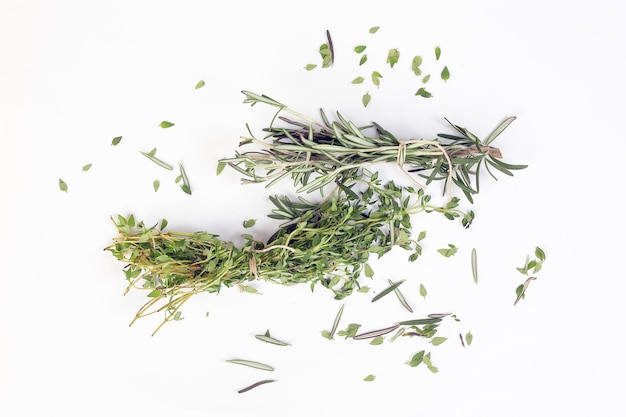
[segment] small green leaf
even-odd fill
[[[308,64],[304,67],[306,71],[310,71],[316,68],[318,66],[315,64]]]
[[[337,332],[338,336],[345,336],[346,339],[350,337],[354,337],[357,333],[358,329],[362,326],[360,324],[354,323],[350,323],[346,329]]]
[[[199,89],[205,86],[205,82],[203,80],[199,80],[201,81],[198,81],[194,88],[195,89]]]
[[[418,236],[417,240],[418,242],[422,240],[426,237],[426,231],[421,231]]]
[[[289,346],[290,344],[280,340],[274,338],[269,335],[269,331],[262,335],[255,335],[255,338],[264,342],[280,346]]]
[[[236,364],[252,367],[258,369],[269,371],[274,371],[274,368],[268,365],[261,363],[253,361],[246,360],[240,359],[232,359],[230,360],[226,360],[226,362]]]
[[[379,26],[374,26],[369,29],[369,33],[372,34],[376,33],[380,28]]]
[[[446,65],[442,70],[441,75],[442,80],[446,81],[450,78],[450,74],[448,69]]]
[[[328,330],[325,330],[321,331],[322,338],[323,337],[330,340],[330,332]]]
[[[366,293],[370,291],[370,287],[366,286],[361,286],[357,291],[361,293]]]
[[[471,262],[472,272],[475,283],[478,283],[478,279],[477,262],[477,253],[475,248],[473,248],[471,254]]]
[[[452,244],[448,244],[448,248],[439,249],[436,251],[442,255],[442,256],[446,257],[450,257],[456,254],[458,250],[456,246]]]
[[[153,187],[155,192],[157,192],[160,186],[160,181],[157,179],[156,178],[153,182]]]
[[[59,178],[58,184],[61,191],[66,192],[68,191],[68,186],[66,182],[63,179]]]
[[[216,174],[216,175],[220,175],[224,169],[226,167],[227,163],[222,161],[219,161],[217,165]]]
[[[165,219],[162,219],[160,226],[160,230],[162,231],[167,227],[168,223],[169,222]]]
[[[430,74],[427,75],[422,78],[422,83],[424,84],[428,83],[428,82],[430,78]]]
[[[122,140],[122,136],[118,136],[118,137],[113,138],[111,144],[113,146],[117,146],[120,142]]]
[[[256,219],[248,219],[243,222],[243,227],[245,228],[249,228],[253,227],[256,223]]]
[[[368,93],[365,93],[362,98],[362,102],[365,108],[366,107],[367,107],[371,99],[371,96],[368,91]]]
[[[243,286],[243,288],[247,293],[256,294],[258,293],[258,290],[255,288],[251,286]]]
[[[535,255],[540,262],[544,262],[546,258],[545,253],[540,247],[536,247],[535,251]]]
[[[422,63],[422,57],[420,56],[416,56],[413,58],[412,65],[412,70],[416,76],[420,76],[422,73],[421,69],[419,68]]]
[[[90,163],[88,164],[87,164],[82,167],[82,171],[84,172],[89,171],[89,170],[92,166],[92,164]]]
[[[162,293],[162,291],[156,289],[152,291],[146,296],[152,298],[160,297]]]
[[[370,265],[367,262],[364,267],[364,273],[367,278],[371,278],[374,276],[374,272]]]
[[[382,336],[377,336],[371,340],[369,344],[372,345],[379,345],[383,343],[384,341],[384,337]]]
[[[379,86],[380,82],[380,78],[382,78],[382,76],[379,72],[375,71],[373,71],[371,75],[371,77],[372,81],[375,86]]]
[[[435,346],[437,346],[445,342],[448,339],[445,337],[434,337],[431,339],[431,343]]]
[[[421,351],[415,354],[414,354],[409,363],[409,366],[414,367],[415,367],[419,365],[423,362],[423,358],[425,353],[425,351]]]
[[[417,92],[415,94],[416,96],[420,96],[425,98],[429,98],[433,97],[432,94],[427,91],[423,88],[419,88]]]
[[[396,49],[390,49],[388,53],[387,59],[387,63],[389,64],[392,69],[396,63],[397,64],[398,61],[400,56],[400,52]]]
[[[175,125],[172,123],[168,121],[162,121],[159,125],[160,127],[166,129],[164,128],[169,128]]]
[[[367,54],[363,54],[361,57],[360,61],[359,62],[359,66],[363,65],[367,60],[368,59]]]
[[[427,294],[427,291],[423,284],[420,284],[420,288],[419,289],[420,295],[424,298],[426,298]]]
[[[360,84],[364,82],[364,78],[360,76],[352,80],[352,84]]]
[[[435,49],[435,54],[436,60],[440,60],[439,59],[441,55],[441,50],[439,46],[438,45]]]
[[[359,54],[366,50],[366,46],[364,45],[359,45],[354,48],[354,52],[358,53]]]
[[[375,380],[376,376],[371,374],[370,374],[363,379],[363,380],[367,382],[371,382]]]
[[[465,339],[468,346],[472,344],[473,338],[473,333],[472,335],[471,331],[467,331],[469,332],[465,335]]]

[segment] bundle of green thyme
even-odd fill
[[[322,191],[329,183],[336,186],[322,201],[314,203],[303,198],[269,197],[275,207],[269,217],[284,221],[265,243],[247,234],[241,247],[207,232],[184,233],[164,231],[165,225],[149,227],[131,217],[119,216],[115,222],[119,235],[106,249],[127,265],[124,269],[129,288],[147,288],[149,301],[140,308],[133,322],[141,317],[161,312],[166,315],[156,331],[168,321],[180,319],[182,305],[194,294],[202,292],[218,292],[221,288],[244,284],[257,279],[285,285],[308,283],[313,288],[317,283],[333,291],[336,299],[342,299],[360,287],[358,280],[370,255],[382,256],[397,246],[411,252],[408,260],[415,261],[421,253],[420,238],[412,239],[411,216],[421,212],[437,212],[452,220],[460,218],[464,228],[471,224],[475,213],[459,210],[459,197],[451,197],[451,186],[457,185],[469,200],[479,191],[478,176],[482,165],[491,173],[489,166],[509,175],[525,166],[507,164],[499,160],[501,151],[489,145],[514,119],[507,119],[483,142],[466,129],[452,125],[461,136],[439,134],[440,140],[399,140],[374,122],[377,135],[366,136],[363,130],[336,113],[340,121],[330,123],[322,110],[322,125],[265,96],[244,92],[247,103],[263,103],[278,107],[278,113],[285,111],[304,120],[295,121],[280,117],[289,127],[269,126],[266,141],[245,137],[241,145],[253,143],[263,146],[263,150],[244,153],[219,161],[218,174],[228,165],[243,174],[246,182],[266,182],[270,185],[290,176],[300,192]],[[443,179],[450,197],[444,206],[431,205],[431,198],[422,187],[400,186],[392,181],[383,183],[372,167],[385,162],[395,162],[409,177],[414,171],[428,183]],[[476,185],[472,185],[471,175],[476,176]]]

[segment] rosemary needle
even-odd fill
[[[263,364],[258,362],[240,359],[234,359],[230,360],[226,360],[226,362],[252,367],[258,369],[269,371],[274,371],[274,368],[268,365]]]
[[[244,393],[261,385],[269,383],[276,382],[276,380],[262,380],[253,384],[242,389],[238,390],[238,393]]]

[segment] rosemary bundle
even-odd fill
[[[406,140],[399,139],[375,122],[370,126],[358,127],[337,112],[337,121],[330,122],[324,111],[320,110],[322,124],[267,96],[243,90],[244,102],[253,105],[260,103],[275,107],[278,111],[265,131],[267,136],[259,140],[250,132],[251,137],[243,137],[239,145],[257,144],[262,149],[242,153],[236,152],[235,157],[219,160],[218,174],[228,165],[243,174],[245,183],[268,182],[268,187],[286,177],[291,177],[298,192],[312,192],[334,182],[339,183],[361,178],[363,169],[378,164],[395,163],[419,185],[423,187],[409,172],[417,172],[419,177],[424,178],[427,185],[436,180],[442,180],[449,195],[453,184],[457,185],[471,203],[479,190],[479,172],[483,166],[495,178],[492,168],[510,176],[513,170],[523,169],[527,165],[515,165],[502,162],[500,150],[490,145],[516,117],[508,117],[485,139],[481,140],[467,129],[448,122],[455,129],[457,134],[439,134],[437,139],[429,140],[416,139]],[[283,111],[299,119],[293,120],[279,115]],[[283,121],[287,126],[274,126],[275,119]],[[476,178],[476,185],[472,183],[471,176]],[[374,128],[373,134],[367,134],[368,130]]]
[[[465,213],[457,208],[459,200],[455,198],[443,207],[429,205],[430,197],[421,190],[396,185],[393,181],[382,184],[377,175],[366,171],[367,186],[363,191],[353,190],[356,183],[341,186],[336,193],[316,205],[301,198],[295,201],[287,197],[270,196],[275,208],[269,217],[285,221],[265,243],[254,239],[250,234],[243,235],[245,242],[241,247],[207,232],[184,233],[163,231],[165,225],[148,227],[142,222],[136,222],[132,215],[127,218],[119,215],[115,223],[120,236],[107,248],[115,257],[126,264],[124,270],[128,285],[127,292],[132,288],[149,289],[149,300],[138,312],[133,322],[139,318],[159,312],[165,312],[165,318],[155,332],[167,321],[181,319],[180,307],[194,294],[202,292],[218,292],[223,287],[230,287],[258,279],[285,285],[308,283],[312,290],[317,283],[333,291],[336,299],[342,299],[360,287],[358,280],[370,255],[382,256],[397,246],[411,252],[408,260],[415,261],[421,253],[420,241],[423,236],[412,239],[411,216],[421,212],[438,212],[450,219],[460,218],[463,225],[468,227],[473,217],[473,212]]]

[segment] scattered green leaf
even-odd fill
[[[360,59],[359,64],[359,66],[362,66],[367,60],[368,59],[367,54],[363,54]]]
[[[120,142],[122,140],[122,136],[118,136],[113,138],[111,144],[113,146],[117,146]]]
[[[168,170],[173,170],[173,167],[169,164],[161,160],[155,156],[156,150],[156,148],[151,151],[147,153],[145,152],[140,151],[140,153],[153,162],[158,165]]]
[[[430,74],[425,75],[422,79],[422,83],[424,84],[428,83],[428,82],[430,79]]]
[[[450,74],[447,66],[445,66],[442,71],[441,74],[441,76],[442,80],[446,81],[450,78]]]
[[[437,346],[445,342],[448,339],[445,337],[434,337],[431,339],[431,343],[435,346]]]
[[[157,179],[156,178],[153,182],[153,188],[155,192],[157,192],[160,186],[160,181]]]
[[[445,257],[449,257],[453,256],[457,253],[458,249],[455,245],[451,244],[448,244],[448,248],[438,249],[437,252],[441,254],[441,255]]]
[[[425,352],[423,350],[419,352],[413,355],[413,356],[408,364],[412,367],[416,367],[422,363]]]
[[[379,345],[383,343],[384,341],[384,337],[382,336],[377,336],[371,340],[369,344],[372,345]]]
[[[364,82],[364,78],[360,76],[356,77],[356,78],[352,80],[352,84],[360,84]]]
[[[369,29],[369,33],[372,34],[376,33],[380,28],[379,26],[374,26]]]
[[[66,192],[68,191],[68,186],[66,182],[63,179],[59,178],[58,184],[61,191]]]
[[[89,170],[92,166],[92,164],[90,163],[88,164],[87,164],[82,167],[82,171],[84,172],[89,171]]]
[[[441,55],[441,50],[439,46],[438,45],[435,49],[435,54],[436,60],[440,60],[439,59]]]
[[[240,359],[229,359],[231,360],[226,360],[226,362],[250,367],[262,370],[270,371],[274,371],[274,368],[268,365],[261,363],[253,361]]]
[[[472,335],[471,331],[467,331],[469,332],[465,335],[465,339],[468,346],[470,346],[472,344],[473,340],[473,333]]]
[[[429,98],[433,97],[431,93],[427,91],[423,88],[419,88],[417,92],[415,94],[416,96],[420,96],[425,98]]]
[[[405,280],[401,280],[395,283],[394,283],[382,291],[374,297],[372,298],[371,302],[374,302],[378,300],[393,291],[397,288],[402,284],[403,284]]]
[[[306,71],[310,71],[316,68],[318,66],[315,64],[308,64],[304,67]]]
[[[422,284],[420,284],[420,288],[419,289],[420,295],[424,298],[426,298],[427,294],[427,291],[424,285]]]
[[[400,56],[400,52],[396,49],[390,49],[388,53],[387,60],[387,62],[390,66],[392,68],[396,65],[398,61]]]
[[[382,76],[379,72],[375,71],[373,71],[371,75],[371,77],[372,81],[375,86],[379,86],[380,82],[380,78],[382,78]]]
[[[243,222],[243,227],[245,228],[249,228],[253,227],[256,223],[256,219],[248,219]]]
[[[344,330],[338,331],[337,334],[339,336],[343,336],[347,339],[348,338],[354,337],[357,333],[358,329],[362,326],[360,324],[354,323],[350,323],[346,329]]]
[[[264,342],[280,346],[290,346],[290,344],[270,336],[269,330],[267,330],[265,334],[261,334],[255,335],[255,338]]]
[[[367,107],[371,99],[371,96],[368,91],[368,93],[365,93],[362,98],[362,102],[365,108],[366,107]]]
[[[164,128],[169,128],[175,125],[175,124],[168,121],[162,121],[159,125],[160,127],[166,129]]]
[[[371,382],[375,380],[376,376],[371,374],[370,374],[364,378],[364,381],[369,382]]]
[[[365,45],[359,45],[354,48],[354,53],[355,51],[358,55],[359,54],[365,51],[366,47]]]
[[[471,262],[472,272],[475,283],[478,283],[478,279],[477,260],[477,253],[475,248],[473,248],[471,254]]]
[[[412,61],[412,70],[416,76],[420,76],[422,73],[420,66],[422,63],[422,57],[420,56],[415,56]]]
[[[413,310],[406,300],[404,296],[398,288],[397,287],[393,290],[396,295],[402,306],[407,310],[412,313],[414,311]],[[394,285],[393,281],[392,280],[388,280],[388,281],[390,285]]]
[[[370,265],[367,262],[364,267],[364,273],[367,278],[371,278],[374,276],[374,272]]]
[[[199,89],[205,86],[205,82],[203,80],[199,80],[201,81],[198,81],[194,88],[195,89]]]

